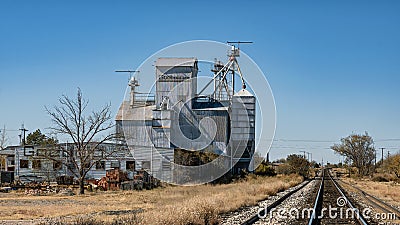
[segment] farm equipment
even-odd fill
[[[139,190],[146,189],[148,190],[156,187],[159,186],[159,181],[150,174],[145,170],[140,170],[135,172],[137,173],[133,176],[133,180],[126,181],[121,183],[121,189],[124,190]]]
[[[158,186],[158,180],[155,178],[145,170],[142,169],[142,170],[137,171],[137,175],[134,176],[134,180],[141,180],[143,184],[143,188],[148,189],[148,190]]]

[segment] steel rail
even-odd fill
[[[322,177],[321,182],[317,195],[314,205],[313,210],[313,212],[309,220],[309,221],[308,225],[312,225],[317,223],[317,211],[322,205],[323,190],[324,186],[324,180],[325,174],[324,176],[325,170],[322,170]]]
[[[361,193],[370,203],[378,207],[383,211],[385,211],[391,213],[395,213],[397,218],[400,218],[400,210],[392,206],[381,199],[378,198],[372,195],[353,185],[344,181],[341,180],[339,181],[355,189]],[[386,208],[382,207],[384,206],[388,208]],[[379,204],[375,203],[378,202]],[[390,210],[387,209],[389,208]],[[374,200],[371,200],[372,199]],[[382,205],[379,205],[380,204]]]
[[[358,209],[355,207],[353,205],[346,196],[342,190],[339,184],[333,179],[329,173],[328,174],[329,178],[330,178],[337,189],[342,196],[346,201],[349,207],[357,213],[357,220],[360,224],[367,225],[368,225],[368,221],[367,223],[366,221],[360,213]]]
[[[318,218],[318,213],[321,209],[323,198],[324,189],[325,173],[325,169],[324,168],[323,173],[323,177],[314,205],[312,216],[310,217],[308,225],[315,225],[320,223],[320,218]],[[356,209],[346,196],[339,185],[337,183],[331,176],[327,170],[327,175],[334,185],[336,189],[344,200],[345,200],[347,204],[353,211],[357,213],[356,217],[358,222],[363,225],[368,225],[368,224],[357,209]]]
[[[266,215],[274,208],[280,204],[285,200],[289,198],[289,197],[303,188],[308,184],[309,184],[311,180],[308,180],[307,182],[293,190],[292,190],[281,197],[274,202],[267,206],[264,210],[265,215]],[[259,220],[260,219],[259,214],[260,213],[257,213],[246,220],[245,222],[241,223],[241,225],[248,225],[253,224]]]

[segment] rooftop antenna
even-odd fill
[[[240,44],[251,44],[254,42],[250,41],[227,41],[227,44],[232,46],[233,47],[230,55],[228,56],[240,57]]]
[[[136,87],[140,86],[138,80],[133,75],[134,73],[138,73],[141,71],[137,70],[117,70],[114,72],[123,73],[129,73],[129,79],[128,84],[131,88],[130,97],[130,106],[133,107],[135,102],[135,94],[137,93],[136,91]]]

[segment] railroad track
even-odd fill
[[[307,224],[311,225],[340,224],[360,224],[365,225],[369,224],[362,216],[360,212],[358,212],[356,206],[352,204],[339,185],[331,176],[328,170],[324,168],[321,172],[320,180],[315,197],[313,207],[310,211],[313,214],[302,214],[303,218],[297,218],[293,221],[288,222],[288,224]],[[271,209],[279,207],[281,203],[290,198],[295,193],[301,190],[305,185],[300,187],[283,196],[272,204],[268,205],[264,211],[265,214],[270,214]],[[349,217],[344,216],[336,216],[333,218],[325,212],[328,208],[338,208],[340,213],[340,207],[342,212],[346,212],[346,209],[350,209],[354,214],[350,214]],[[259,221],[261,216],[266,216],[262,213],[258,213],[260,214],[254,215],[245,221],[242,225],[254,224],[255,223],[259,224],[268,223],[267,221]],[[338,199],[340,199],[342,205],[338,207]],[[299,212],[302,209],[298,208]]]
[[[312,214],[308,222],[308,225],[327,224],[360,224],[365,225],[369,224],[363,217],[361,213],[345,194],[343,190],[336,180],[334,180],[327,169],[324,169],[322,173],[323,173],[322,178],[318,192],[316,196]]]
[[[390,222],[392,222],[396,220],[400,220],[400,210],[390,205],[384,201],[372,195],[353,185],[342,180],[340,180],[340,182],[351,187],[359,192],[363,198],[367,200],[368,204],[374,208],[374,209],[378,210],[388,216],[387,217],[387,218],[382,220],[387,220]]]
[[[400,210],[390,205],[378,198],[365,192],[359,188],[331,176],[330,169],[323,169],[320,173],[320,177],[315,178],[312,182],[307,182],[291,190],[272,202],[270,201],[265,208],[259,208],[257,215],[253,212],[245,214],[241,213],[236,214],[236,218],[240,218],[231,224],[241,224],[245,225],[252,224],[283,224],[296,225],[301,224],[316,225],[339,224],[360,224],[364,225],[387,224],[400,224]],[[394,219],[385,220],[374,218],[380,212],[389,215],[394,215]],[[279,218],[280,214],[277,211],[285,208],[287,217],[283,218]],[[298,214],[293,218],[289,211],[293,209],[300,211],[301,215]],[[365,209],[373,210],[368,213],[364,216]],[[355,194],[355,189],[361,194]],[[363,199],[367,199],[368,204]]]
[[[308,181],[304,183],[300,186],[292,190],[281,197],[277,199],[277,200],[270,204],[262,210],[248,218],[242,223],[240,224],[244,225],[248,225],[253,224],[259,221],[260,219],[260,217],[265,216],[269,213],[271,209],[275,208],[279,205],[284,201],[289,198],[295,193],[299,191],[309,184],[311,180]]]

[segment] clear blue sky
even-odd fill
[[[275,159],[304,149],[313,152],[314,159],[336,161],[340,158],[329,150],[330,145],[353,132],[361,133],[367,131],[376,139],[376,147],[388,147],[392,153],[400,148],[400,103],[400,1],[394,1],[229,1],[225,2],[205,1],[36,1],[1,0],[0,5],[0,126],[6,125],[12,144],[17,144],[17,131],[23,122],[30,131],[40,128],[46,132],[45,128],[50,126],[50,121],[44,110],[44,105],[53,106],[61,94],[73,96],[79,86],[94,108],[111,101],[114,114],[124,96],[128,76],[112,72],[117,69],[134,69],[149,56],[160,49],[177,42],[200,39],[213,40],[223,42],[230,40],[252,40],[254,44],[242,48],[264,71],[274,93],[277,110],[277,122],[276,139],[271,151],[271,158]]]

